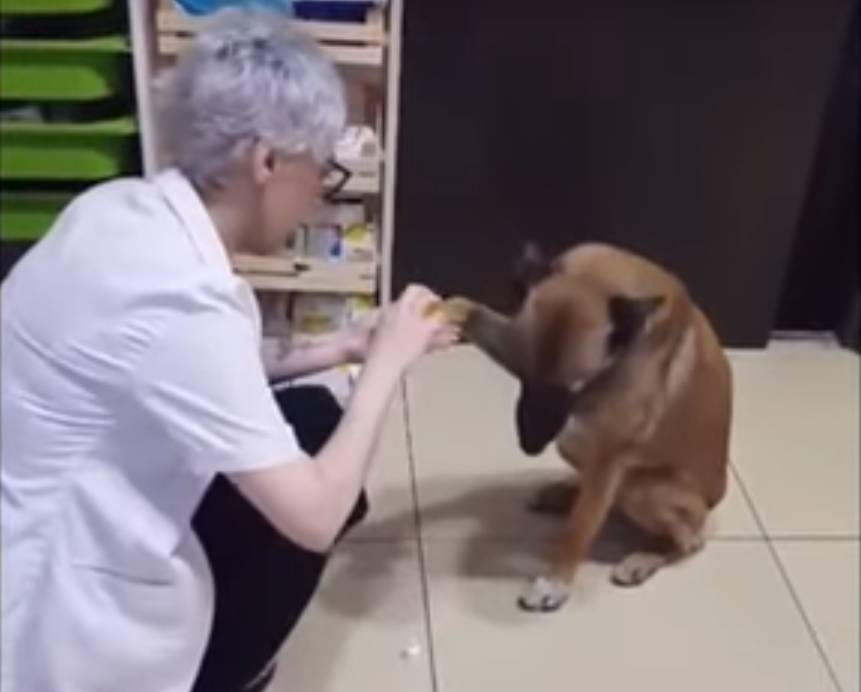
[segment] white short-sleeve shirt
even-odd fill
[[[49,233],[16,266],[2,286],[2,421],[2,689],[17,692],[187,692],[198,668],[211,624],[213,598],[211,579],[205,556],[190,527],[191,516],[214,475],[288,463],[304,457],[269,392],[260,357],[260,317],[249,285],[232,274],[225,248],[199,196],[180,172],[168,171],[151,180],[118,180],[87,191],[64,210]]]

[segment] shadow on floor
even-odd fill
[[[517,585],[540,573],[546,568],[548,556],[564,533],[564,517],[534,516],[526,507],[528,498],[542,485],[559,479],[559,474],[526,472],[502,477],[496,482],[458,493],[453,487],[464,487],[463,479],[446,478],[424,481],[421,488],[422,498],[447,497],[443,502],[423,502],[420,520],[424,537],[433,532],[434,524],[452,520],[469,520],[471,529],[456,539],[424,539],[426,543],[449,543],[457,552],[455,572],[437,576],[453,576],[460,579],[503,580],[512,582],[512,593],[516,594]],[[367,560],[360,541],[340,548],[341,559],[334,567],[327,586],[320,595],[325,605],[350,618],[384,617],[387,592],[377,584],[383,584],[395,561],[403,557],[404,543],[391,543],[392,550],[374,551],[375,560]],[[589,561],[601,564],[613,564],[633,550],[644,547],[648,538],[621,516],[613,514],[596,542]],[[416,521],[411,512],[375,524],[381,535],[389,535],[404,522]],[[500,516],[505,516],[505,525],[512,525],[511,537],[500,531]],[[514,531],[518,515],[522,516],[524,531],[517,536]],[[370,499],[384,503],[384,496]],[[432,564],[427,567],[431,572],[436,567]]]

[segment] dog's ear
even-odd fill
[[[540,247],[535,242],[528,242],[524,247],[516,264],[514,274],[515,283],[521,298],[528,292],[530,288],[552,274],[554,270],[552,263],[544,254]]]
[[[571,411],[572,397],[569,391],[562,386],[540,385],[521,382],[521,390],[516,409],[516,424],[519,443],[522,450],[530,456],[539,455],[551,441],[558,435]]]
[[[611,330],[608,342],[608,349],[609,353],[615,353],[627,347],[634,342],[642,331],[649,316],[665,302],[664,296],[659,295],[645,298],[631,298],[623,296],[614,296],[610,299],[608,307],[611,324]]]

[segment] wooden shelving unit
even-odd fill
[[[374,262],[353,262],[333,263],[322,260],[297,257],[259,257],[244,255],[234,255],[233,260],[234,268],[245,277],[253,288],[263,291],[319,293],[329,293],[350,295],[357,294],[363,295],[373,293],[376,287],[378,264]]]
[[[363,199],[371,215],[370,222],[377,232],[377,260],[373,262],[329,262],[319,259],[296,257],[234,257],[234,267],[256,290],[264,292],[352,294],[375,295],[383,304],[391,299],[391,260],[394,226],[395,171],[400,65],[400,42],[403,0],[388,0],[386,4],[370,11],[363,23],[350,23],[295,20],[294,26],[314,37],[342,73],[347,89],[351,125],[368,125],[376,132],[380,147],[379,155],[365,159],[338,161],[353,173],[341,195],[347,199]],[[130,19],[144,174],[151,174],[167,165],[169,154],[162,147],[153,95],[154,78],[158,70],[171,64],[198,31],[206,26],[208,20],[187,17],[177,10],[171,0],[127,0]]]
[[[384,46],[386,41],[385,14],[383,9],[370,11],[364,23],[344,23],[296,20],[293,25],[316,39],[336,65],[383,68],[385,56]],[[206,21],[187,17],[175,10],[170,2],[162,2],[157,12],[156,23],[159,52],[164,55],[175,55],[181,52],[197,31],[206,26]]]

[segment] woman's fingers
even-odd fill
[[[459,330],[449,327],[445,327],[435,335],[432,341],[432,350],[442,350],[450,347],[456,344],[460,341],[461,337]]]
[[[432,304],[440,301],[440,297],[424,286],[414,284],[407,287],[401,297],[400,302],[406,310],[423,314],[429,311]]]

